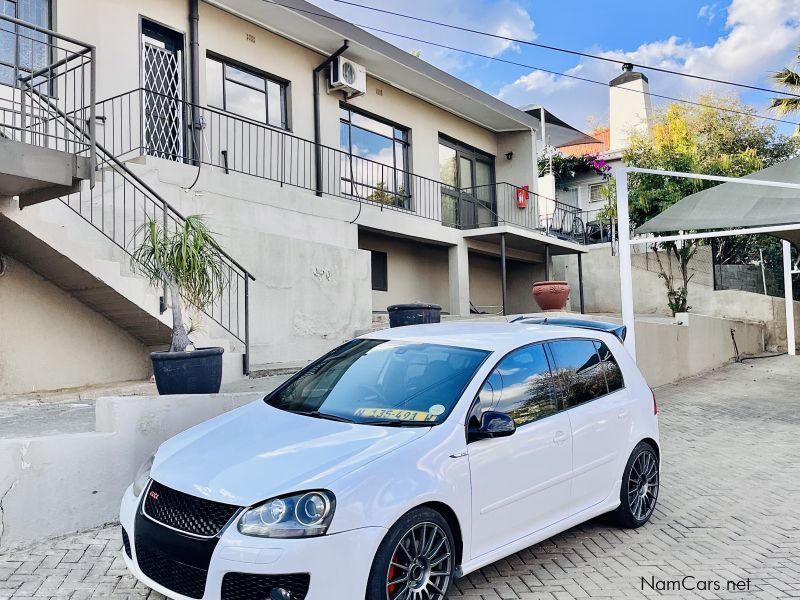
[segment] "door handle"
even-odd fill
[[[566,442],[569,436],[563,431],[559,430],[559,431],[555,432],[553,439],[554,443],[558,445],[561,445]]]

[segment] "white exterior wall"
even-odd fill
[[[500,258],[470,251],[470,297],[473,303],[485,312],[490,312],[492,307],[502,307],[502,279]],[[532,287],[534,282],[544,281],[544,265],[520,261],[507,258],[506,265],[507,284],[506,293],[506,314],[520,314],[538,312],[539,308],[532,296]]]
[[[381,251],[387,253],[388,291],[372,290],[372,311],[385,311],[388,306],[401,303],[418,302],[440,304],[444,312],[450,312],[448,248],[407,239],[386,236],[362,231],[359,235],[359,246],[364,249]]]
[[[182,186],[190,185],[197,172],[196,168],[165,160],[148,158],[144,164],[129,165],[149,184],[162,191],[165,198],[183,214],[204,214],[223,248],[256,277],[250,288],[251,364],[304,361],[312,359],[354,336],[354,332],[371,324],[370,253],[359,250],[357,226],[350,223],[358,207],[353,202],[317,197],[310,192],[243,175],[225,175],[221,170],[204,167],[195,189],[187,193]]]
[[[89,383],[101,383],[145,379],[151,374],[149,355],[145,347],[105,318],[54,285],[48,282],[19,262],[7,257],[7,270],[0,278],[0,395],[79,386]]]

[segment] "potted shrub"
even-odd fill
[[[170,349],[166,352],[152,352],[151,356],[156,384],[160,394],[195,394],[220,392],[223,348],[194,348],[184,321],[183,301],[201,311],[220,296],[225,285],[220,250],[201,216],[191,215],[171,233],[152,219],[141,227],[142,241],[133,254],[132,263],[134,269],[147,277],[154,287],[164,286],[168,291],[173,323]]]

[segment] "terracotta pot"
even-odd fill
[[[567,281],[542,281],[533,284],[532,295],[542,311],[558,310],[562,310],[566,305],[570,292],[570,287]]]

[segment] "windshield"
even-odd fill
[[[357,339],[343,345],[313,364],[265,399],[268,404],[279,409],[317,417],[366,424],[406,426],[430,426],[443,422],[452,410],[469,381],[489,353],[479,350],[424,343],[413,343],[367,339]]]

